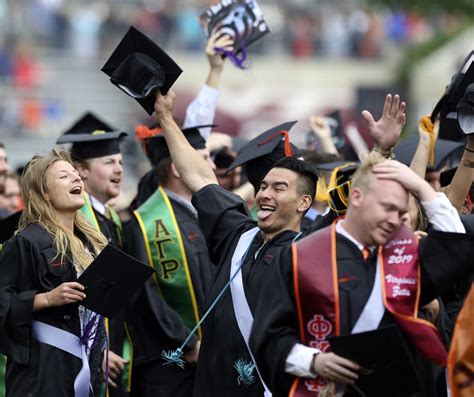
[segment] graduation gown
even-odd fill
[[[127,326],[131,336],[134,348],[134,354],[132,384],[132,395],[141,397],[150,396],[178,396],[189,397],[192,393],[195,368],[187,363],[183,369],[175,365],[164,366],[161,357],[162,351],[174,351],[182,344],[190,332],[179,314],[163,299],[154,278],[150,278],[142,291],[133,298],[127,310],[126,317]],[[202,315],[207,295],[214,277],[214,268],[209,257],[206,242],[195,216],[186,206],[171,197],[169,197],[181,234],[200,315]],[[125,226],[124,237],[129,254],[141,260],[145,263],[149,263],[145,244],[141,230],[135,217]],[[185,347],[185,351],[193,348],[198,340],[195,334]]]
[[[298,320],[294,298],[293,275],[291,251],[285,248],[280,253],[267,277],[267,281],[260,291],[259,302],[251,337],[251,346],[255,354],[258,365],[274,396],[287,396],[294,378],[285,372],[285,362],[293,346],[299,342]],[[464,277],[474,271],[472,256],[474,252],[473,236],[454,233],[433,232],[420,242],[419,249],[421,272],[421,286],[420,307],[428,303],[450,287],[455,279]],[[337,258],[341,335],[349,335],[368,299],[373,286],[376,268],[376,253],[372,254],[369,263],[364,262],[360,250],[344,236],[337,234]],[[407,340],[425,389],[418,396],[432,397],[443,395],[443,391],[436,384],[436,376],[433,372],[433,368]],[[386,310],[380,326],[396,324],[390,313]],[[392,396],[389,389],[383,396]]]
[[[108,325],[109,347],[110,350],[120,356],[123,356],[123,344],[126,337],[124,322],[125,324],[125,313],[123,309],[112,319],[108,319]],[[93,210],[102,233],[106,238],[109,243],[120,249],[124,250],[121,233],[114,221],[104,216],[93,207]],[[115,388],[111,386],[108,387],[108,397],[125,397],[129,395],[129,393],[119,379],[117,379]]]
[[[195,381],[194,396],[263,396],[264,388],[254,370],[255,382],[248,386],[238,383],[238,374],[233,364],[239,359],[243,359],[250,363],[251,359],[235,317],[230,289],[227,290],[203,324],[203,336]],[[217,274],[209,296],[208,305],[212,303],[230,279],[231,259],[241,234],[257,226],[251,218],[242,199],[217,185],[209,185],[194,194],[193,203],[198,212],[202,230],[206,237],[212,260],[217,266]],[[291,243],[297,233],[290,231],[285,231],[276,236],[265,245],[259,232],[245,255],[242,272],[244,291],[252,313],[256,303],[257,292],[261,282],[272,263],[273,257],[278,249]]]
[[[49,291],[64,283],[78,280],[74,266],[68,262],[61,264],[56,256],[52,237],[38,224],[31,224],[23,231],[10,239],[5,245],[0,261],[0,352],[7,356],[6,382],[7,396],[37,397],[42,396],[69,397],[74,395],[74,381],[82,366],[81,360],[57,348],[39,342],[32,336],[32,321],[37,320],[79,336],[81,332],[78,304],[71,304],[33,312],[33,302],[36,294]],[[102,378],[101,368],[102,348],[98,346],[91,351],[89,362],[91,369],[91,381],[97,394]]]

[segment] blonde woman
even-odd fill
[[[104,237],[98,233],[78,211],[83,205],[83,183],[65,151],[54,151],[49,155],[35,157],[28,163],[21,180],[21,191],[24,203],[24,208],[17,234],[6,243],[0,262],[0,351],[7,356],[6,396],[24,396],[87,397],[98,394],[98,386],[101,380],[100,367],[105,341],[101,317],[79,305],[85,297],[85,288],[76,281],[78,276],[107,244]]]

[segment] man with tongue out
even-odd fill
[[[197,369],[194,391],[194,396],[262,396],[266,388],[260,379],[247,345],[248,330],[251,326],[255,293],[277,249],[291,243],[299,233],[301,218],[310,207],[314,196],[317,176],[309,166],[292,155],[297,148],[289,144],[288,131],[294,123],[285,123],[260,135],[241,152],[235,166],[252,163],[259,170],[261,177],[251,181],[256,188],[256,196],[258,223],[254,222],[241,198],[219,186],[213,170],[190,145],[172,118],[174,94],[170,91],[166,96],[158,95],[155,105],[155,111],[174,163],[183,180],[193,193],[192,202],[198,213],[199,222],[206,239],[212,262],[217,266],[216,278],[210,293],[207,307],[212,309],[202,326],[203,336]],[[235,276],[229,288],[225,289],[231,277],[231,273]],[[241,271],[234,271],[242,264]]]

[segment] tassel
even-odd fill
[[[180,347],[177,350],[173,351],[167,351],[169,352],[162,351],[161,356],[161,357],[164,361],[163,365],[167,366],[175,364],[179,366],[180,368],[184,369],[185,362],[182,358],[183,352]]]
[[[435,144],[434,125],[429,115],[425,115],[420,119],[419,124],[420,128],[425,132],[429,133],[430,139],[430,153],[429,164],[432,165],[434,164],[434,148]]]
[[[258,143],[258,146],[261,146],[267,143],[279,135],[283,135],[284,139],[284,147],[285,157],[293,157],[294,155],[293,151],[290,144],[289,135],[288,131],[283,130],[281,131],[276,132],[266,139],[261,142]]]
[[[255,382],[255,376],[252,374],[255,368],[255,364],[252,362],[247,362],[243,359],[240,359],[235,362],[234,367],[237,371],[239,375],[238,378],[238,385],[244,384],[242,385],[249,386]]]
[[[316,195],[315,199],[320,202],[324,202],[328,201],[329,197],[327,186],[327,184],[325,178],[320,177],[317,182],[316,189]]]
[[[142,141],[148,138],[154,137],[155,136],[161,133],[161,128],[148,128],[147,126],[143,125],[138,125],[135,129],[135,136],[137,140]]]
[[[240,59],[236,52],[230,51],[224,48],[214,47],[214,51],[216,51],[216,53],[220,53],[226,57],[229,58],[232,63],[237,67],[242,70],[248,69],[248,65],[245,64],[247,57],[247,51],[245,45],[237,31],[237,39],[240,45],[241,54]]]

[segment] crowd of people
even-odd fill
[[[316,115],[309,124],[318,143],[315,149],[301,150],[291,142],[292,121],[270,128],[244,144],[212,129],[225,60],[216,49],[233,47],[228,37],[210,36],[206,49],[210,70],[204,85],[190,104],[180,127],[173,117],[175,94],[171,91],[153,96],[154,124],[136,126],[135,135],[149,161],[151,169],[140,180],[136,196],[124,212],[113,209],[125,174],[120,142],[127,133],[119,131],[89,111],[58,137],[57,144],[70,144],[67,150],[56,148],[49,154],[34,154],[19,177],[9,172],[6,147],[0,145],[0,195],[2,247],[0,259],[0,351],[2,355],[1,390],[7,396],[184,396],[447,396],[451,387],[465,397],[473,390],[469,363],[462,349],[451,349],[454,324],[473,282],[474,224],[471,201],[474,161],[474,130],[461,144],[438,139],[439,120],[420,122],[419,136],[397,155],[397,147],[406,118],[407,104],[397,95],[387,94],[379,118],[363,111],[374,147],[369,151],[364,145],[355,145],[350,159],[334,143],[330,125],[335,121]],[[109,244],[153,268],[154,273],[111,319],[88,307],[89,288],[78,281]],[[118,276],[111,274],[103,298]]]

